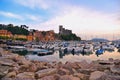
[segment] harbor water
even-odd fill
[[[83,53],[74,53],[76,54],[68,53],[60,53],[60,51],[55,51],[53,54],[49,55],[41,56],[30,54],[26,55],[27,58],[31,60],[36,60],[40,61],[53,62],[54,61],[59,62],[63,62],[64,63],[68,61],[71,62],[75,62],[84,61],[84,60],[88,62],[90,62],[96,60],[108,60],[110,58],[116,59],[120,59],[120,52],[119,54],[118,49],[115,49],[115,50],[111,52],[110,51],[106,51],[102,54],[98,55],[97,56],[95,52],[91,53],[81,54]]]

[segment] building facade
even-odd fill
[[[55,34],[53,30],[49,30],[51,31],[35,31],[33,35],[34,36],[34,40],[43,41],[54,41],[55,39]]]
[[[13,35],[10,31],[6,30],[0,30],[0,36],[3,37],[8,37],[8,38],[17,40],[18,39],[22,40],[23,39],[28,41],[32,41],[36,40],[37,41],[54,41],[55,39],[55,34],[53,30],[47,31],[41,31],[35,30],[30,32],[29,35],[19,35],[17,34]]]
[[[0,30],[0,36],[9,37],[9,38],[13,36],[11,32],[7,30]]]

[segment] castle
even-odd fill
[[[59,28],[59,34],[62,35],[67,35],[72,34],[72,30],[69,30],[62,27],[64,26],[60,25]]]

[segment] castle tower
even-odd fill
[[[59,25],[59,34],[62,34],[63,32],[63,26],[61,25]]]

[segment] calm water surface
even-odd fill
[[[118,50],[116,48],[114,52],[112,52],[104,51],[106,52],[98,56],[94,53],[96,52],[94,52],[91,54],[84,54],[84,55],[80,53],[73,54],[71,53],[64,54],[59,52],[60,51],[56,51],[51,55],[47,55],[43,56],[33,55],[31,54],[27,55],[27,58],[31,60],[35,60],[42,61],[51,62],[55,61],[60,62],[60,61],[64,63],[67,61],[72,62],[77,62],[85,60],[88,62],[90,62],[94,60],[106,60],[110,58],[116,59],[120,59],[120,53],[116,51]]]

